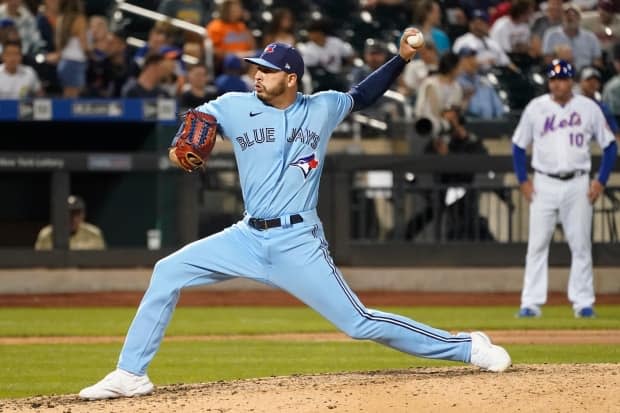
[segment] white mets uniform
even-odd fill
[[[615,140],[601,110],[593,100],[580,95],[573,96],[564,106],[554,101],[549,93],[532,100],[525,109],[512,139],[513,143],[523,149],[532,144],[532,167],[536,171],[533,179],[534,193],[530,206],[529,235],[524,282],[520,308],[540,306],[546,302],[548,282],[548,259],[549,245],[558,219],[562,225],[572,256],[568,287],[568,297],[575,311],[592,306],[595,300],[593,285],[593,276],[591,246],[592,206],[587,196],[590,184],[589,174],[591,169],[590,145],[594,140],[603,149]]]

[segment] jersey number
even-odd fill
[[[577,134],[570,133],[569,137],[570,143],[571,146],[575,146],[579,147],[583,146],[584,140],[584,135],[581,133],[575,133]]]

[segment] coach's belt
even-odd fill
[[[575,170],[577,171],[567,172],[568,173],[554,174],[547,173],[540,171],[536,171],[538,172],[545,175],[555,179],[564,180],[569,180],[574,178],[575,177],[587,174],[588,172],[589,171],[581,170]]]
[[[250,218],[248,221],[249,225],[258,230],[265,230],[282,226],[282,218],[265,219],[255,218]],[[290,224],[295,224],[303,222],[302,216],[298,214],[290,215]]]

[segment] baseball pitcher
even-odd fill
[[[79,396],[88,400],[147,394],[153,391],[153,386],[145,372],[159,347],[182,288],[213,283],[237,277],[246,277],[287,291],[315,310],[352,338],[371,340],[416,356],[465,362],[495,372],[503,371],[512,363],[508,353],[480,332],[452,334],[401,316],[366,308],[347,284],[331,258],[321,222],[316,211],[319,182],[331,133],[348,114],[371,105],[386,91],[416,52],[405,40],[418,31],[409,27],[402,35],[398,54],[346,93],[329,91],[308,95],[298,93],[298,81],[304,73],[304,61],[295,48],[283,43],[274,43],[267,46],[259,58],[245,59],[257,67],[254,93],[230,92],[195,109],[206,116],[189,112],[172,144],[169,155],[174,163],[189,171],[203,167],[212,146],[214,128],[233,144],[246,211],[242,220],[221,232],[192,243],[156,263],[151,281],[128,332],[116,369],[99,382],[82,390]]]
[[[568,287],[568,296],[576,317],[595,317],[593,306],[595,302],[591,247],[592,205],[603,191],[617,155],[617,145],[604,116],[596,102],[584,96],[573,94],[573,67],[564,60],[554,60],[547,71],[550,92],[534,99],[526,106],[512,138],[514,166],[522,194],[530,202],[529,233],[524,281],[518,317],[539,317],[547,297],[549,245],[558,219],[562,225],[572,256]],[[603,150],[603,158],[597,179],[590,181],[591,158],[589,146],[594,140]],[[525,148],[531,144],[533,148],[531,165],[535,172],[532,181],[527,178]]]

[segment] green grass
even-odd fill
[[[448,330],[499,329],[620,329],[620,306],[602,305],[597,307],[598,318],[591,320],[575,320],[569,306],[545,306],[543,318],[537,319],[517,319],[513,316],[518,309],[510,306],[484,307],[390,307],[381,309],[404,315],[435,327]],[[267,308],[237,307],[182,307],[177,309],[167,334],[172,335],[264,334],[282,332],[318,332],[335,331],[334,327],[311,309],[302,307]],[[124,335],[135,313],[135,308],[2,308],[0,312],[0,336],[19,336]]]
[[[177,383],[190,383],[296,374],[393,369],[404,369],[428,366],[463,366],[462,363],[430,360],[413,357],[371,342],[340,342],[318,343],[254,341],[250,340],[199,342],[169,342],[165,340],[149,371],[150,378],[158,385]],[[42,394],[59,394],[76,393],[83,387],[101,378],[114,367],[120,348],[120,344],[105,344],[77,345],[10,345],[1,347],[0,358],[0,398],[28,396]],[[542,346],[510,345],[506,347],[511,354],[515,363],[581,363],[620,362],[620,348],[616,345],[548,345]]]
[[[187,383],[293,374],[413,368],[411,367],[462,365],[461,363],[428,360],[410,356],[374,343],[350,341],[340,342],[317,342],[241,340],[229,340],[173,342],[165,340],[148,372],[156,384]],[[50,394],[76,393],[81,388],[99,379],[114,367],[121,347],[120,343],[108,344],[62,344],[0,345],[0,398]],[[597,306],[599,318],[592,320],[575,320],[569,306],[546,306],[543,318],[530,320],[514,319],[515,307],[430,307],[384,308],[439,328],[455,331],[506,329],[620,329],[620,306]],[[335,331],[334,327],[311,310],[303,307],[285,308],[196,308],[182,307],[177,310],[167,335],[246,334],[259,334],[283,332],[324,332]],[[90,308],[52,309],[0,308],[0,336],[11,336],[124,335],[135,312],[135,308]],[[515,363],[620,363],[620,345],[507,345]]]

